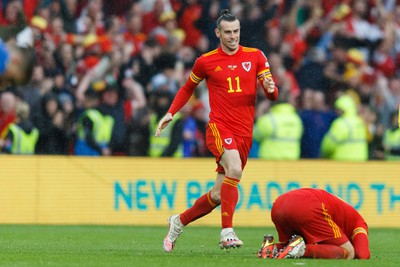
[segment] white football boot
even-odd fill
[[[232,228],[224,228],[223,230],[222,228],[220,242],[219,244],[221,249],[238,248],[240,248],[243,244],[243,243],[237,236]]]
[[[176,241],[179,237],[183,230],[184,226],[180,220],[180,214],[175,214],[177,215],[173,215],[168,219],[169,223],[169,230],[163,242],[163,247],[165,252],[169,252],[172,251],[175,245]]]

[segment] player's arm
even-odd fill
[[[368,231],[366,226],[362,226],[364,227],[357,227],[357,228],[353,230],[353,234],[351,238],[351,242],[354,248],[355,253],[354,258],[359,259],[370,259],[370,254],[369,244]]]
[[[172,121],[173,115],[175,115],[188,101],[192,95],[198,83],[193,82],[190,77],[189,77],[185,84],[183,85],[177,93],[167,113],[160,121],[156,130],[155,136],[158,137],[163,129],[168,126],[168,124]]]
[[[198,84],[202,81],[204,76],[203,72],[204,68],[203,65],[203,61],[198,59],[195,63],[191,72],[185,84],[180,88],[175,97],[167,113],[160,121],[156,130],[155,136],[158,137],[163,129],[168,126],[168,125],[172,120],[173,116],[188,102]],[[201,78],[200,76],[195,74],[201,74]]]
[[[278,98],[278,89],[276,86],[271,73],[269,64],[267,59],[265,55],[260,50],[258,53],[258,64],[257,68],[258,70],[257,77],[264,90],[264,92],[266,96],[269,100],[274,101]]]

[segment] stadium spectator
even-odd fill
[[[78,18],[76,22],[77,33],[82,34],[101,34],[104,30],[104,23],[103,0],[88,0],[86,5],[82,9]]]
[[[114,118],[101,112],[98,108],[100,103],[99,86],[106,86],[103,81],[99,81],[95,83],[84,92],[85,97],[84,102],[84,110],[78,118],[77,131],[77,135],[74,150],[74,155],[87,156],[109,156],[112,152],[110,147],[110,143],[114,121]]]
[[[142,14],[140,13],[134,12],[136,13],[131,12],[133,13],[128,14],[127,18],[125,22],[126,26],[126,29],[124,33],[124,39],[131,48],[130,48],[132,56],[133,55],[138,55],[147,39],[147,34],[143,33],[142,30]]]
[[[52,17],[61,17],[63,24],[64,30],[69,34],[77,34],[77,26],[76,21],[79,8],[78,4],[87,2],[88,1],[65,0],[51,1],[53,0],[45,0],[40,2],[40,7],[49,7],[49,13],[51,13]]]
[[[275,243],[274,238],[266,236],[263,244],[258,254],[259,258],[274,258],[278,259],[293,258],[340,259],[370,259],[370,253],[368,235],[368,227],[363,217],[358,213],[356,209],[341,199],[321,189],[303,188],[290,191],[279,196],[273,204],[271,212],[271,218],[275,226],[278,233],[279,243]]]
[[[39,132],[37,128],[33,126],[32,122],[29,118],[29,105],[22,101],[18,101],[16,108],[16,117],[15,121],[8,126],[7,130],[4,134],[5,138],[0,138],[0,146],[3,152],[10,154],[27,155],[32,155],[35,153],[35,149],[39,136]]]
[[[26,16],[21,2],[16,0],[6,2],[2,1],[0,3],[0,36],[4,41],[8,41],[10,39],[15,37],[16,33],[20,32],[24,27],[26,23]]]
[[[399,111],[396,111],[391,114],[391,122],[392,127],[389,129],[385,130],[385,132],[383,138],[383,144],[385,155],[385,159],[388,160],[396,160],[396,161],[400,160],[400,134],[399,115]]]
[[[283,41],[281,51],[283,58],[284,59],[291,62],[291,71],[296,71],[301,64],[303,58],[313,41],[314,35],[318,35],[318,30],[317,26],[321,19],[322,13],[320,1],[295,1],[289,11],[285,24],[281,26],[285,33],[283,37]]]
[[[17,24],[19,14],[24,15],[21,4],[19,1],[15,0],[11,1],[1,1],[0,4],[1,9],[0,18],[0,24],[3,25]]]
[[[130,77],[134,79],[140,83],[144,88],[148,87],[153,76],[157,73],[157,69],[155,66],[155,61],[158,57],[162,51],[161,46],[157,40],[153,39],[148,39],[144,44],[138,55],[131,57],[127,63],[122,65],[121,70],[120,77]],[[146,97],[148,98],[148,94],[146,91]]]
[[[212,153],[208,150],[206,142],[206,129],[208,121],[208,113],[203,102],[199,99],[194,105],[192,111],[192,115],[195,120],[196,124],[196,156],[201,157],[212,157]]]
[[[228,8],[229,6],[228,0],[207,0],[202,2],[202,13],[200,17],[196,22],[196,25],[202,32],[209,42],[209,47],[205,50],[210,50],[218,47],[219,43],[219,39],[215,35],[214,31],[215,27],[215,21],[218,19],[220,10]]]
[[[126,96],[124,107],[125,109],[125,119],[127,126],[127,155],[132,156],[148,156],[149,140],[149,129],[148,125],[149,121],[149,110],[147,106],[148,102],[145,94],[143,86],[132,78],[128,76],[122,79],[121,85],[126,91],[127,98]]]
[[[36,108],[41,101],[42,95],[41,89],[43,84],[45,83],[45,80],[43,68],[41,65],[36,65],[33,70],[33,73],[30,82],[24,87],[20,90],[21,98],[25,100],[24,101],[28,103],[30,107],[30,111],[31,117],[33,113],[37,112]]]
[[[199,20],[202,13],[202,6],[199,0],[187,0],[182,2],[182,4],[177,12],[178,22],[179,28],[183,29],[186,34],[183,44],[189,46],[197,48],[200,42],[203,37],[203,34],[200,29],[197,28],[196,24],[197,20]]]
[[[171,6],[169,1],[161,0],[155,0],[153,1],[147,1],[150,5],[150,10],[148,10],[143,12],[142,21],[142,30],[144,34],[148,34],[152,31],[151,30],[155,28],[161,24],[159,20],[160,17],[163,12],[166,12],[171,11]],[[142,3],[144,2],[143,0]]]
[[[375,108],[368,105],[360,105],[360,115],[364,121],[366,125],[367,129],[368,155],[368,159],[373,160],[380,160],[384,159],[384,154],[382,142],[383,141],[384,129],[383,125],[378,121],[378,116]]]
[[[321,146],[322,157],[336,160],[359,161],[366,161],[368,157],[367,127],[363,119],[359,116],[356,104],[353,98],[348,95],[341,95],[335,102],[335,108],[340,113],[339,117],[334,120],[331,125],[328,132],[324,135]]]
[[[183,157],[192,157],[196,156],[196,138],[197,126],[196,121],[192,115],[193,105],[194,104],[190,101],[185,104],[180,111],[180,112],[182,116],[183,123],[182,130],[182,139],[183,153]]]
[[[321,49],[317,48],[310,48],[306,54],[304,58],[299,67],[295,73],[295,76],[299,86],[303,90],[308,89],[317,90],[321,90],[325,91],[325,88],[327,88],[327,82],[324,75],[324,62],[326,61],[326,57]]]
[[[68,136],[65,131],[64,127],[65,123],[65,114],[61,107],[60,103],[56,94],[52,92],[47,92],[43,97],[41,101],[39,109],[41,113],[33,114],[32,119],[33,124],[38,128],[39,132],[39,139],[37,144],[35,154],[55,155],[61,155],[68,154]]]
[[[183,157],[183,146],[182,142],[183,138],[183,127],[184,121],[182,117],[181,113],[177,113],[174,117],[170,123],[170,127],[157,137],[152,134],[150,137],[149,157]],[[167,90],[159,89],[152,93],[151,101],[152,105],[152,112],[149,119],[149,125],[150,133],[154,133],[157,131],[158,123],[168,111],[173,99],[174,95],[171,91]]]
[[[113,125],[111,138],[109,142],[109,146],[111,150],[114,155],[126,155],[127,148],[126,143],[126,133],[127,127],[125,118],[124,99],[125,89],[120,87],[117,83],[115,79],[112,75],[108,74],[105,78],[106,85],[105,89],[101,91],[101,100],[98,109],[104,116],[111,116],[114,121]]]
[[[300,88],[298,84],[294,74],[291,70],[286,68],[282,59],[279,54],[271,52],[268,57],[271,68],[271,72],[274,77],[274,80],[278,87],[283,89],[281,90],[286,92],[287,97],[286,101],[290,103],[295,106],[297,105],[297,100],[300,94]]]
[[[333,121],[337,116],[334,111],[330,110],[326,104],[325,95],[322,91],[320,91],[309,89],[303,89],[302,104],[299,113],[303,124],[304,130],[301,142],[301,158],[321,158],[321,143],[324,136],[328,131]]]
[[[76,86],[77,84],[77,62],[76,58],[74,54],[74,47],[72,44],[68,43],[61,43],[57,48],[54,54],[55,61],[56,63],[56,68],[63,72],[65,77],[65,78],[71,86]]]
[[[267,113],[258,118],[255,124],[253,138],[260,143],[258,154],[258,158],[273,160],[296,160],[300,159],[301,147],[301,139],[303,132],[303,125],[301,119],[294,106],[287,101],[288,92],[281,90],[278,98]]]
[[[248,3],[240,4],[241,8],[237,8],[238,12],[237,16],[241,19],[241,23],[242,39],[241,44],[244,46],[249,46],[261,49],[267,53],[271,52],[270,50],[266,50],[264,37],[266,31],[269,31],[269,27],[267,26],[272,18],[277,14],[279,1],[270,1],[263,3],[259,5],[255,5],[256,1],[250,2],[252,1],[248,1]]]
[[[375,92],[376,96],[370,104],[377,108],[378,117],[380,118],[380,122],[384,125],[385,128],[390,129],[391,127],[391,123],[390,114],[397,110],[400,103],[400,75],[395,76],[387,79],[381,77],[378,82],[378,86],[376,88]]]
[[[158,73],[153,76],[150,82],[148,89],[149,94],[160,90],[169,92],[173,94],[176,94],[179,88],[180,84],[179,80],[177,78],[183,76],[179,74],[179,69],[177,66],[178,61],[175,55],[170,53],[163,53],[158,57],[156,58],[155,63],[158,68]]]
[[[12,123],[16,120],[16,109],[18,101],[17,97],[16,96],[13,92],[9,91],[4,91],[6,92],[0,92],[0,137],[3,136],[3,132],[7,129],[8,125]]]

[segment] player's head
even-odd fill
[[[215,32],[220,41],[222,49],[226,52],[234,52],[238,49],[240,38],[240,24],[239,20],[226,9],[223,9],[220,14],[220,17],[217,19]]]
[[[0,86],[4,87],[12,85],[12,86],[25,85],[30,81],[35,63],[35,58],[34,49],[31,47],[21,47],[14,45],[8,47],[10,55],[10,61],[7,66],[7,68],[3,75],[0,78]]]

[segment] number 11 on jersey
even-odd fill
[[[229,84],[229,88],[228,93],[238,92],[242,92],[242,89],[240,87],[240,79],[239,77],[235,77],[236,83],[236,90],[233,89],[232,80],[232,78],[230,77],[228,77],[227,80]]]

